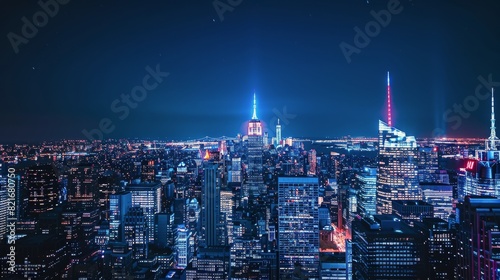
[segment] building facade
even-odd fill
[[[377,182],[377,214],[392,214],[392,200],[421,200],[422,198],[418,180],[418,171],[417,167],[418,161],[418,152],[416,140],[413,136],[407,136],[406,133],[388,125],[384,121],[379,121],[379,144],[378,159]]]
[[[292,274],[297,264],[300,264],[305,273],[309,279],[315,279],[319,277],[319,230],[318,207],[318,193],[319,187],[318,178],[312,177],[278,177],[278,234],[279,262],[280,276],[285,277]]]

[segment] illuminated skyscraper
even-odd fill
[[[454,238],[455,234],[454,230],[450,229],[447,221],[439,218],[424,218],[422,222],[415,222],[415,229],[423,233],[425,237],[427,245],[427,254],[428,264],[427,268],[429,271],[429,279],[453,279],[455,266],[456,262]]]
[[[457,212],[459,224],[457,232],[457,274],[455,279],[500,279],[500,249],[498,245],[500,242],[500,214],[500,199],[489,197],[472,197],[466,196],[464,201],[457,204]]]
[[[360,174],[357,174],[356,177],[359,183],[358,200],[358,212],[363,216],[368,216],[376,214],[376,197],[377,189],[376,184],[377,172],[376,168],[372,167],[367,167],[365,166]]]
[[[202,190],[202,206],[201,210],[202,230],[202,243],[207,247],[220,245],[218,241],[218,234],[217,229],[220,224],[220,184],[221,184],[217,162],[205,162],[203,171],[204,173],[204,178]]]
[[[372,217],[366,217],[362,219],[356,219],[353,223],[352,233],[353,271],[352,269],[354,279],[366,280],[373,279],[428,279],[424,268],[426,249],[424,245],[424,235],[400,220],[394,215],[375,215]]]
[[[79,209],[83,208],[87,209],[96,208],[98,205],[99,193],[96,173],[95,173],[93,165],[80,165],[70,169],[68,179],[68,203],[73,207]]]
[[[392,214],[392,200],[422,200],[418,179],[418,150],[416,140],[413,136],[407,136],[406,133],[391,126],[391,125],[379,120],[378,159],[377,182],[377,214]],[[391,115],[390,94],[390,81],[388,75],[388,122],[392,123]]]
[[[142,207],[131,207],[127,213],[124,218],[125,222],[124,229],[124,238],[129,247],[132,251],[132,259],[146,259],[148,255],[148,233],[147,224]]]
[[[227,233],[227,239],[228,244],[231,244],[233,239],[233,210],[234,204],[233,200],[234,195],[232,191],[228,189],[224,189],[226,190],[221,190],[220,194],[221,214],[223,214],[226,220],[221,222],[225,226]]]
[[[377,213],[382,214],[392,214],[392,200],[422,200],[421,192],[419,187],[417,165],[417,144],[414,136],[408,136],[403,132],[395,128],[389,126],[382,121],[379,121],[379,143],[378,160],[377,183]]]
[[[418,167],[419,183],[435,183],[439,182],[439,178],[437,173],[438,171],[438,153],[437,146],[432,147],[419,147],[418,151],[419,151],[418,159],[419,159]]]
[[[119,193],[110,195],[110,241],[124,241],[124,218],[128,210],[132,205],[132,197],[130,192],[121,192]]]
[[[281,132],[281,128],[280,121],[278,118],[276,128],[276,143],[277,141],[276,145],[280,145],[281,143],[282,137]]]
[[[294,270],[298,262],[306,273],[307,279],[314,279],[319,277],[319,232],[318,199],[319,183],[317,177],[278,177],[278,229],[279,264],[280,276],[285,280]]]
[[[308,154],[308,158],[309,166],[308,175],[316,175],[317,163],[316,151],[315,149],[311,149]]]
[[[27,212],[32,215],[36,215],[53,209],[57,205],[59,190],[58,183],[54,168],[52,165],[41,165],[35,166],[29,168],[26,173],[26,185],[28,192],[28,207]]]
[[[246,183],[243,187],[243,196],[250,196],[248,195],[258,196],[266,192],[263,180],[263,140],[262,136],[263,134],[261,121],[257,118],[256,109],[256,97],[254,93],[253,110],[252,118],[248,124],[248,168],[247,172],[248,178]]]
[[[231,161],[231,171],[228,172],[229,179],[228,177],[229,182],[232,182],[239,183],[242,181],[242,177],[241,172],[242,174],[241,167],[241,158],[237,157],[239,158],[232,158]]]
[[[138,206],[142,208],[147,221],[148,229],[149,242],[154,242],[154,215],[160,212],[161,208],[161,185],[158,181],[158,183],[145,183],[128,185],[127,190],[131,192],[132,198],[132,206]]]
[[[191,252],[190,247],[191,232],[182,224],[177,226],[176,238],[175,247],[177,259],[177,267],[185,268],[191,261],[192,256]]]
[[[500,167],[498,163],[500,156],[500,150],[497,149],[500,145],[500,140],[496,137],[496,133],[494,107],[494,93],[492,88],[491,118],[490,137],[485,142],[485,149],[475,150],[475,159],[468,159],[459,174],[458,189],[459,200],[464,200],[465,196],[469,195],[488,196],[492,196],[500,198]]]
[[[141,182],[154,182],[156,173],[155,170],[155,161],[153,160],[143,160],[141,163]]]

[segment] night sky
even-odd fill
[[[23,16],[32,24],[34,14],[43,10],[36,1],[2,0],[0,54],[1,67],[0,84],[2,116],[0,120],[0,142],[86,138],[81,131],[98,128],[100,120],[108,118],[114,131],[103,134],[105,138],[152,137],[163,139],[190,139],[199,137],[244,134],[245,122],[251,118],[253,92],[257,94],[258,116],[266,125],[274,124],[277,116],[283,119],[283,136],[307,137],[376,136],[378,119],[385,119],[386,89],[386,71],[391,72],[395,126],[411,135],[422,137],[440,134],[439,127],[450,136],[485,137],[489,136],[490,102],[484,86],[475,94],[479,76],[490,78],[498,88],[497,111],[500,112],[500,6],[499,0],[477,1],[436,1],[400,0],[399,13],[392,14],[390,21],[347,61],[339,46],[343,42],[354,47],[355,27],[362,29],[374,18],[370,11],[387,10],[389,1],[359,0],[315,1],[224,0],[216,1],[218,8],[231,8],[219,17],[213,1],[70,1],[59,9],[31,38],[22,37]],[[127,95],[143,83],[148,67],[170,73],[148,81],[157,87],[146,92],[146,96],[125,114],[120,96]],[[454,104],[468,103],[461,116],[453,111]],[[10,41],[14,35],[26,42],[17,41],[18,54]]]

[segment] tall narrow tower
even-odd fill
[[[281,133],[281,128],[280,121],[278,118],[276,128],[276,137],[277,145],[280,145],[281,143],[282,138]]]
[[[495,118],[494,105],[494,89],[492,88],[491,108],[491,117],[490,136],[486,142],[487,151],[488,150],[496,150],[497,148],[497,143],[499,140],[497,136],[496,135]]]
[[[389,127],[392,127],[392,115],[391,98],[391,94],[390,79],[389,70],[387,73],[387,115],[388,123]]]
[[[202,207],[201,211],[202,217],[202,241],[206,247],[222,245],[218,243],[218,237],[217,228],[220,223],[220,177],[218,167],[218,162],[205,162],[203,168],[204,176],[202,192]]]
[[[256,196],[265,193],[265,187],[263,181],[263,166],[262,162],[263,154],[263,142],[262,123],[257,117],[256,96],[254,92],[253,107],[253,114],[251,119],[248,124],[248,168],[247,172],[248,178],[242,189],[243,191],[243,196],[247,196],[252,195]]]
[[[415,137],[406,135],[406,133],[392,126],[392,120],[390,100],[390,79],[388,74],[387,78],[388,118],[388,123],[379,120],[379,140],[378,157],[376,207],[378,214],[392,214],[392,200],[421,200],[421,193],[418,180],[418,152],[417,143]]]
[[[458,183],[458,198],[463,201],[467,195],[488,196],[492,196],[500,198],[500,181],[499,177],[500,171],[500,166],[498,163],[500,159],[499,140],[496,134],[494,107],[494,92],[492,88],[490,131],[490,135],[485,141],[485,149],[479,149],[475,151],[475,159],[467,159],[465,166],[459,174]]]

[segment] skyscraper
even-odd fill
[[[422,222],[424,218],[434,218],[434,207],[430,204],[426,202],[422,201],[410,200],[393,200],[392,203],[393,214],[399,217],[403,221],[413,226],[414,222],[418,221]]]
[[[229,189],[223,189],[225,190],[221,190],[220,195],[221,213],[225,218],[225,219],[222,223],[226,229],[227,236],[227,240],[228,244],[231,244],[233,239],[233,218],[234,196],[233,192]]]
[[[53,209],[57,205],[58,199],[59,189],[54,167],[51,165],[39,165],[28,168],[26,175],[26,186],[28,190],[28,207],[27,212],[31,215],[36,215]]]
[[[311,149],[308,154],[309,169],[307,173],[309,175],[316,175],[317,163],[316,151],[315,149]]]
[[[148,255],[148,234],[147,223],[142,208],[136,206],[130,208],[124,218],[124,238],[129,247],[132,251],[132,259],[146,259]]]
[[[281,133],[281,127],[279,118],[278,117],[276,128],[276,145],[281,145],[282,136]]]
[[[190,246],[191,232],[182,224],[177,226],[176,238],[175,247],[177,258],[177,267],[185,268],[191,261],[192,256]]]
[[[155,170],[155,161],[153,160],[143,160],[141,163],[141,182],[154,182],[156,173]]]
[[[90,165],[80,165],[70,169],[68,179],[68,203],[73,207],[78,209],[83,208],[87,209],[94,208],[98,207],[99,193],[97,179],[97,175],[94,170],[94,166]]]
[[[375,215],[372,217],[366,217],[361,220],[358,219],[353,222],[352,234],[353,266],[353,273],[354,279],[364,280],[373,279],[427,279],[424,268],[425,260],[424,256],[426,252],[424,244],[424,235],[400,220],[394,215]]]
[[[149,242],[154,242],[154,215],[160,212],[161,208],[161,185],[158,181],[158,183],[145,183],[128,185],[127,188],[130,192],[132,196],[132,206],[138,206],[142,208],[147,221],[148,227]]]
[[[500,159],[500,149],[499,151],[500,141],[496,135],[494,104],[494,93],[492,88],[491,113],[491,119],[490,136],[485,142],[485,149],[479,149],[475,151],[475,159],[467,159],[459,174],[458,187],[458,192],[459,200],[463,200],[467,195],[486,196],[492,196],[500,198],[500,167],[498,163]]]
[[[424,218],[422,222],[415,222],[415,228],[423,233],[426,240],[427,255],[429,275],[429,279],[454,279],[454,271],[456,262],[455,249],[455,232],[449,228],[447,221],[437,218]]]
[[[489,197],[472,197],[466,196],[464,202],[457,204],[458,222],[459,222],[457,236],[457,279],[500,279],[500,249],[498,245],[500,242],[500,214],[500,199]]]
[[[248,178],[246,183],[243,188],[243,196],[247,196],[251,195],[256,196],[265,193],[265,188],[263,180],[263,162],[262,164],[263,153],[262,122],[257,118],[256,109],[256,96],[254,94],[252,119],[248,122],[248,168],[247,172]]]
[[[155,216],[155,244],[161,248],[165,248],[170,247],[174,245],[174,213],[156,213]]]
[[[124,218],[128,210],[132,205],[132,197],[130,192],[121,192],[119,193],[110,195],[110,241],[124,241]]]
[[[389,124],[379,120],[378,155],[377,186],[377,214],[392,214],[392,200],[421,200],[421,193],[418,180],[418,150],[416,140],[413,136],[407,136],[406,133],[391,126],[392,123],[390,99],[390,81],[388,72],[388,120]]]
[[[376,184],[377,172],[376,168],[372,167],[367,167],[365,166],[360,174],[355,175],[359,183],[358,200],[358,212],[363,216],[368,216],[376,214],[376,195],[377,189]]]
[[[439,178],[437,175],[438,169],[438,152],[437,145],[433,147],[419,147],[418,150],[419,154],[418,155],[419,162],[418,163],[418,174],[420,183],[437,183]]]
[[[202,222],[202,238],[203,242],[206,247],[220,245],[218,241],[218,234],[217,229],[220,224],[220,182],[218,166],[218,162],[204,162],[204,178],[202,190],[202,206],[201,210]]]
[[[319,229],[318,206],[318,197],[319,185],[318,178],[314,177],[278,177],[278,231],[279,263],[280,275],[284,278],[293,272],[297,264],[301,265],[306,274],[309,279],[313,279],[319,277]]]

